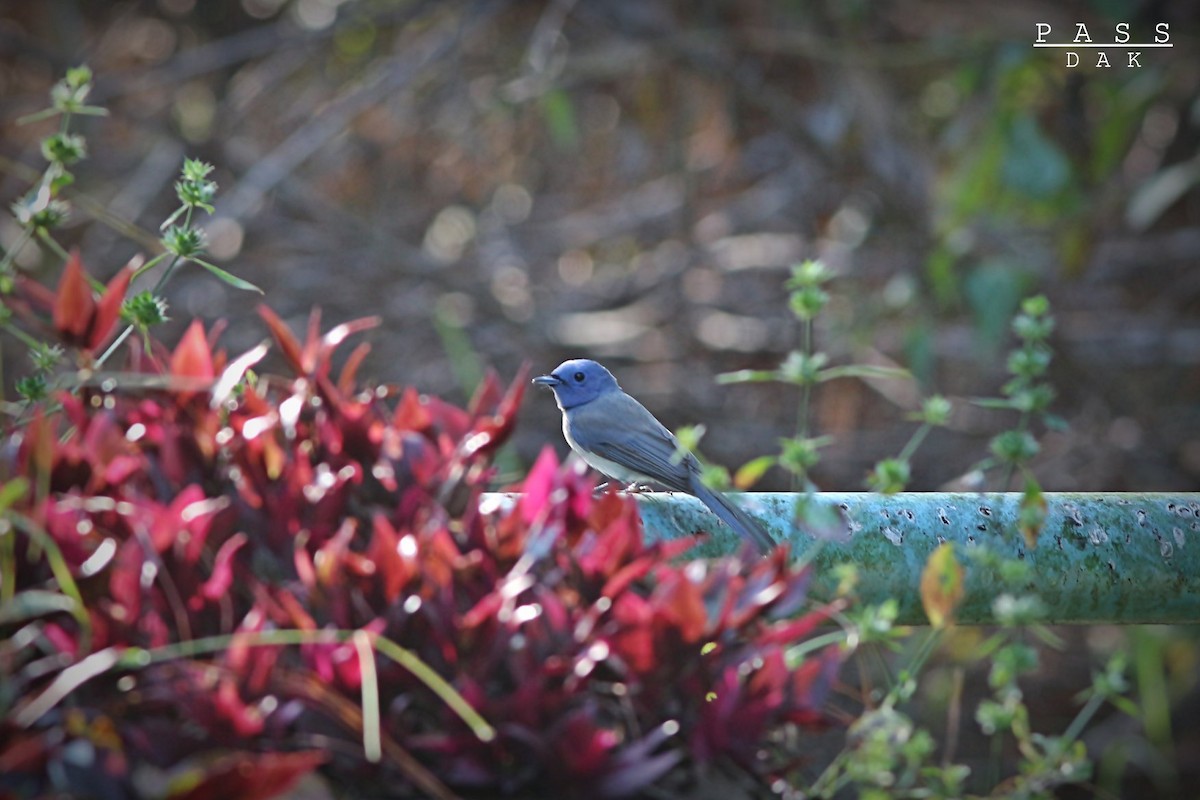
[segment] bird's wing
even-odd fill
[[[704,486],[701,480],[699,464],[691,453],[680,457],[678,440],[652,414],[633,398],[620,391],[602,395],[583,405],[570,409],[566,416],[571,438],[579,448],[676,491],[693,494],[738,534],[752,543],[762,553],[768,553],[775,543],[759,523],[725,496]]]
[[[676,491],[690,492],[690,475],[695,466],[694,458],[689,454],[680,461],[678,440],[647,409],[630,396],[621,392],[603,395],[584,405],[572,410],[570,423],[572,436],[580,447],[607,460],[612,461]]]

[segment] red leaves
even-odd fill
[[[284,754],[320,736],[336,740],[337,759],[324,765],[350,793],[411,796],[418,762],[449,785],[471,786],[476,792],[547,796],[564,784],[581,797],[631,797],[679,765],[720,759],[756,774],[769,769],[761,754],[783,724],[816,725],[836,657],[813,657],[791,670],[781,654],[823,619],[818,612],[797,618],[807,577],[791,568],[783,551],[747,566],[736,560],[675,564],[694,539],[646,544],[635,501],[612,491],[596,498],[591,478],[544,450],[524,481],[523,495],[511,512],[480,511],[479,500],[491,477],[490,459],[512,431],[526,381],[523,372],[506,388],[489,373],[466,411],[409,388],[391,403],[353,385],[361,347],[334,384],[330,376],[334,348],[375,321],[350,322],[322,335],[315,314],[302,342],[270,310],[260,310],[291,375],[245,380],[265,348],[254,348],[228,366],[199,322],[191,325],[171,354],[161,350],[141,365],[162,374],[161,389],[63,398],[63,412],[29,424],[6,472],[45,489],[20,510],[44,527],[85,596],[93,651],[227,640],[223,652],[130,670],[137,691],[115,693],[101,680],[80,687],[70,702],[90,714],[115,704],[128,770],[145,761],[174,767],[190,781],[189,797],[264,796],[326,762],[311,753]],[[450,682],[499,733],[492,743],[479,740],[411,668],[382,657],[367,661],[345,632],[362,630],[379,644],[385,639]],[[109,292],[97,303],[76,260],[59,290],[63,331],[83,344],[98,341],[110,313]],[[89,656],[89,640],[78,619],[59,613],[40,628],[38,659],[20,678],[39,687],[52,654],[71,664]],[[357,756],[362,743],[367,691],[378,692],[379,733],[389,783]],[[0,761],[34,773],[61,756],[71,736],[47,729],[37,765],[0,743]],[[17,554],[17,587],[52,585],[55,576],[44,562]],[[311,637],[299,647],[261,641],[281,629]],[[88,309],[91,322],[78,326],[64,309]]]
[[[198,762],[175,779],[174,784],[191,787],[180,793],[172,793],[171,800],[228,800],[233,797],[242,800],[260,800],[287,795],[297,782],[327,760],[328,756],[320,751],[310,750],[290,753],[264,753],[242,752],[225,755],[210,763]]]
[[[664,569],[659,582],[652,596],[652,605],[656,610],[656,619],[661,635],[668,635],[686,644],[695,644],[705,635],[707,627],[706,611],[700,591],[700,587],[683,575],[681,571]]]
[[[402,590],[406,587],[419,570],[417,538],[410,534],[399,535],[385,516],[377,514],[373,521],[373,534],[366,554],[380,576],[379,580],[385,602],[389,604],[396,602],[400,598]]]
[[[132,264],[120,270],[112,279],[97,303],[77,250],[72,250],[53,300],[52,317],[53,325],[64,342],[91,352],[101,347],[113,333],[128,286],[137,265]]]
[[[171,356],[169,367],[170,374],[179,378],[192,379],[197,383],[206,383],[212,381],[215,375],[212,355],[203,326],[197,319],[190,324]]]
[[[91,287],[84,273],[78,250],[73,250],[58,284],[53,310],[53,324],[64,339],[74,344],[82,344],[87,341],[90,326],[95,313],[96,306]]]
[[[455,588],[476,599],[465,613],[451,652],[459,674],[470,676],[470,686],[512,686],[507,695],[484,694],[473,699],[486,718],[521,741],[532,736],[555,755],[544,763],[551,774],[575,785],[594,776],[623,776],[617,784],[632,792],[686,758],[702,761],[729,758],[755,773],[766,741],[783,724],[818,725],[828,681],[816,681],[807,661],[802,682],[785,666],[782,650],[810,631],[822,615],[772,621],[774,613],[788,613],[801,600],[805,575],[789,568],[785,553],[747,566],[737,561],[673,565],[668,558],[691,543],[645,544],[632,498],[609,493],[593,499],[590,484],[574,471],[561,469],[550,451],[544,451],[530,472],[517,508],[497,524],[496,552],[507,555],[495,577],[479,585],[469,581],[475,570],[454,575]],[[632,713],[641,731],[676,722],[689,734],[642,749],[630,744],[635,737],[611,720]],[[613,681],[623,687],[621,709],[606,708],[607,688]],[[564,737],[572,743],[570,755],[556,749]],[[506,560],[511,549],[528,554],[526,559]],[[439,619],[444,612],[437,604],[429,613]]]
[[[216,602],[229,592],[233,584],[234,579],[233,568],[233,557],[247,542],[247,537],[242,533],[237,533],[224,542],[216,554],[210,577],[202,584],[197,595],[193,596],[189,602],[192,609],[196,610],[202,606],[204,600]]]
[[[280,317],[266,305],[259,305],[258,311],[277,343],[283,356],[292,370],[299,376],[309,378],[324,377],[329,375],[330,354],[352,334],[379,326],[380,317],[369,317],[338,325],[324,335],[320,334],[320,312],[315,308],[310,316],[306,337],[303,344],[294,336]],[[361,360],[362,355],[357,355],[354,361]]]

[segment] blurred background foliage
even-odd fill
[[[813,476],[824,489],[860,489],[871,465],[907,442],[920,392],[940,391],[958,402],[950,429],[933,432],[913,467],[914,488],[949,486],[978,460],[1001,421],[962,400],[995,393],[1004,380],[1009,321],[1023,295],[1043,291],[1055,307],[1055,410],[1070,426],[1047,435],[1034,467],[1046,490],[1195,490],[1200,487],[1200,65],[1200,5],[1147,0],[934,2],[655,0],[504,2],[365,0],[0,0],[0,198],[9,203],[27,188],[45,125],[18,126],[68,66],[87,62],[98,78],[92,99],[112,116],[78,121],[94,156],[78,166],[74,215],[58,239],[81,248],[102,280],[155,240],[154,230],[175,204],[172,186],[185,155],[215,163],[220,194],[207,228],[213,260],[264,289],[269,303],[297,329],[316,303],[331,323],[375,313],[385,319],[363,373],[462,400],[488,365],[510,376],[524,360],[543,372],[570,356],[601,359],[670,427],[705,422],[704,454],[731,467],[770,451],[795,427],[797,393],[775,384],[714,385],[717,372],[773,368],[797,340],[783,284],[796,260],[819,257],[839,274],[817,343],[835,359],[912,368],[917,382],[837,380],[815,396],[815,432],[835,436]],[[1196,764],[1197,647],[1177,630],[1095,628],[1064,633],[1077,645],[1045,658],[1037,710],[1070,718],[1072,693],[1087,679],[1087,652],[1135,647],[1138,688],[1150,699],[1141,744],[1111,757],[1110,771],[1136,761],[1159,791],[1178,791]],[[264,336],[251,295],[232,292],[200,271],[180,275],[167,292],[175,324],[225,317],[230,352],[248,349]],[[1126,48],[1109,50],[1112,68],[1095,67],[1096,51],[1081,51],[1080,66],[1067,70],[1063,50],[1033,48],[1036,22],[1051,23],[1054,41],[1068,40],[1083,21],[1094,41],[1113,41],[1116,23],[1128,21],[1133,42],[1151,41],[1158,22],[1170,23],[1172,49],[1140,49],[1140,68],[1127,68]],[[549,396],[531,395],[516,433],[514,463],[529,464],[545,442],[561,443]],[[17,256],[19,267],[49,282],[61,267],[55,256],[30,245]],[[0,241],[9,247],[20,233],[10,217],[0,219]],[[784,488],[786,475],[769,472],[757,488]],[[963,678],[948,662],[945,686]]]
[[[140,247],[124,235],[131,224],[151,232],[174,204],[171,186],[185,154],[217,165],[218,212],[207,224],[213,259],[263,288],[271,305],[298,323],[318,303],[330,321],[382,313],[369,372],[462,399],[486,364],[511,375],[523,359],[546,371],[568,355],[601,359],[671,427],[704,421],[706,455],[731,467],[773,449],[794,424],[796,396],[783,386],[713,387],[717,371],[774,366],[797,338],[782,286],[790,263],[818,256],[841,275],[817,343],[836,358],[908,365],[924,389],[959,398],[990,394],[1003,380],[1007,324],[1022,294],[1044,290],[1057,310],[1056,409],[1072,426],[1047,440],[1037,468],[1047,490],[1195,489],[1200,482],[1200,72],[1195,5],[1148,2],[819,2],[398,2],[394,0],[167,0],[0,2],[0,195],[8,202],[27,187],[18,165],[36,165],[42,125],[16,126],[68,66],[87,61],[99,79],[93,99],[113,115],[80,122],[96,157],[79,165],[80,208],[61,237],[80,245],[103,279]],[[825,489],[859,489],[872,463],[907,441],[915,386],[845,380],[826,385],[817,396],[817,431],[836,436],[814,477]],[[1127,68],[1124,48],[1108,52],[1115,66],[1065,68],[1063,51],[1032,48],[1036,22],[1049,22],[1062,42],[1084,21],[1094,41],[1112,41],[1122,20],[1135,41],[1149,41],[1158,21],[1170,23],[1173,49],[1141,50],[1141,68]],[[937,432],[914,467],[914,487],[936,488],[971,468],[997,421],[961,406],[950,431]],[[168,294],[175,320],[226,317],[231,350],[262,337],[252,304],[198,273],[181,275]],[[515,449],[526,464],[559,424],[547,397],[529,401]],[[54,275],[58,261],[28,246],[19,266]],[[787,477],[772,471],[759,488],[782,488]],[[0,235],[10,245],[17,229],[6,219]]]

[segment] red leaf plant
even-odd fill
[[[815,727],[838,661],[833,649],[810,653],[797,667],[786,652],[825,618],[828,609],[805,609],[806,573],[792,568],[785,550],[763,560],[680,561],[691,541],[646,543],[634,501],[612,493],[595,496],[592,481],[543,451],[511,506],[481,507],[493,455],[511,432],[527,376],[520,374],[506,391],[491,374],[466,410],[411,390],[359,389],[354,373],[366,350],[358,348],[335,380],[331,361],[339,344],[374,321],[350,323],[321,334],[316,316],[302,342],[271,311],[261,310],[291,376],[247,378],[265,346],[229,361],[195,323],[172,354],[138,359],[141,372],[158,372],[161,381],[59,396],[56,410],[9,434],[1,466],[5,482],[26,481],[26,493],[6,511],[5,612],[0,618],[0,797],[62,795],[115,797],[266,798],[316,770],[348,796],[436,797],[684,797],[714,769],[768,782],[791,756],[775,747],[787,729]],[[379,653],[365,666],[360,638],[320,638],[321,631],[363,631],[370,642],[398,644],[446,681],[496,732],[482,737],[422,676]],[[64,278],[57,303],[94,308],[87,329],[60,325],[84,349],[105,341],[107,301],[95,303],[81,278]],[[263,638],[282,631],[299,632],[290,643]],[[376,739],[377,755],[369,756],[363,738]]]
[[[72,250],[55,292],[23,276],[18,281],[18,292],[5,298],[5,302],[24,319],[37,328],[47,328],[64,344],[78,348],[84,354],[94,354],[116,333],[121,307],[133,275],[143,261],[139,256],[115,274],[100,296],[96,296],[78,250]]]

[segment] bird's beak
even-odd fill
[[[541,375],[532,379],[532,383],[552,387],[561,383],[560,379],[553,375]]]

